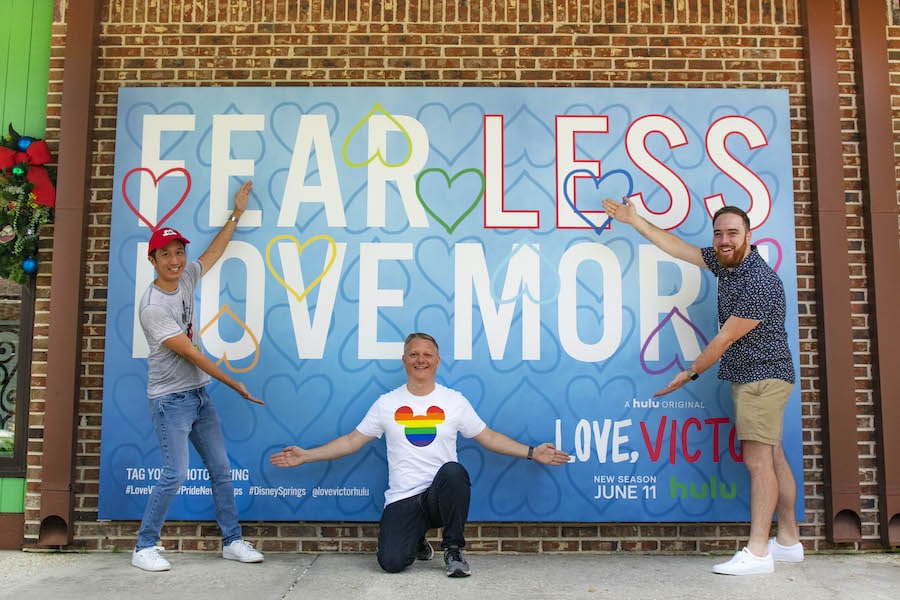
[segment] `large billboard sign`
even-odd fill
[[[557,469],[490,453],[468,439],[460,442],[460,459],[470,472],[474,491],[470,519],[509,521],[747,521],[750,484],[735,435],[730,387],[716,378],[714,369],[667,397],[650,397],[691,361],[716,333],[716,280],[711,274],[665,255],[624,224],[609,222],[600,200],[630,196],[647,218],[699,246],[711,245],[711,213],[724,204],[742,206],[751,218],[754,243],[784,281],[788,307],[787,329],[794,357],[799,354],[788,94],[783,90],[438,88],[122,88],[119,95],[109,268],[99,512],[103,519],[139,519],[162,464],[145,397],[147,346],[134,309],[155,274],[146,257],[151,227],[172,226],[190,239],[189,256],[196,259],[229,216],[233,194],[245,179],[255,182],[250,204],[222,260],[200,281],[198,320],[201,348],[267,404],[250,404],[220,383],[210,387],[223,421],[241,517],[250,520],[378,520],[387,483],[384,441],[378,440],[342,460],[283,470],[270,466],[268,456],[288,444],[312,447],[354,429],[377,396],[406,382],[400,359],[405,334],[425,330],[440,342],[439,382],[462,392],[489,426],[527,444],[551,441],[572,454],[574,462]],[[171,519],[210,519],[213,514],[207,471],[194,453],[187,479],[169,513]],[[799,388],[794,390],[785,415],[785,449],[798,477],[802,472]]]

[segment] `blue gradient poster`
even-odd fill
[[[134,308],[155,274],[146,256],[151,227],[174,226],[190,239],[189,256],[196,259],[226,220],[236,188],[252,178],[254,194],[224,257],[200,282],[198,323],[202,349],[267,404],[255,406],[215,381],[210,388],[222,418],[241,519],[272,521],[317,520],[375,521],[380,517],[387,477],[383,439],[339,460],[283,470],[268,465],[268,456],[286,445],[317,446],[353,429],[379,395],[406,382],[400,359],[404,335],[415,330],[433,334],[440,344],[439,382],[462,392],[489,426],[525,443],[553,442],[573,455],[573,463],[555,469],[487,452],[471,440],[460,441],[460,460],[470,472],[473,488],[472,521],[748,521],[749,481],[735,436],[729,385],[717,380],[714,369],[669,396],[650,398],[693,359],[716,332],[716,280],[710,273],[666,256],[625,225],[607,221],[600,200],[629,195],[648,219],[700,246],[712,245],[711,213],[724,204],[740,205],[751,217],[753,241],[784,282],[788,308],[787,329],[795,362],[798,355],[797,297],[788,92],[780,90],[403,88],[122,88],[119,95],[110,249],[101,454],[100,519],[139,519],[162,464],[145,397],[147,348]],[[194,452],[187,479],[169,513],[171,519],[212,519],[208,474]],[[799,513],[803,507],[800,395],[796,386],[785,416],[785,449],[800,484]]]

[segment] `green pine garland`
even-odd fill
[[[33,191],[34,186],[27,178],[28,169],[32,167],[25,159],[8,168],[0,169],[0,277],[24,284],[30,281],[36,270],[40,235],[42,227],[53,220],[53,208],[37,202]],[[31,142],[33,138],[24,138],[9,125],[9,134],[0,138],[0,146],[15,152],[21,151],[20,139]],[[48,169],[52,180],[55,173]]]

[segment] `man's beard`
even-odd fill
[[[739,265],[748,253],[749,247],[749,243],[745,237],[743,243],[739,246],[734,247],[729,257],[720,253],[719,249],[715,249],[716,258],[721,266],[725,268],[733,268]]]

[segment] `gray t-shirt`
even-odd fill
[[[167,292],[151,284],[144,294],[139,305],[139,319],[149,346],[147,397],[152,398],[202,387],[210,382],[210,376],[177,353],[164,346],[163,341],[184,333],[194,342],[193,336],[199,334],[194,321],[194,289],[202,274],[202,265],[198,260],[186,265],[175,291]]]

